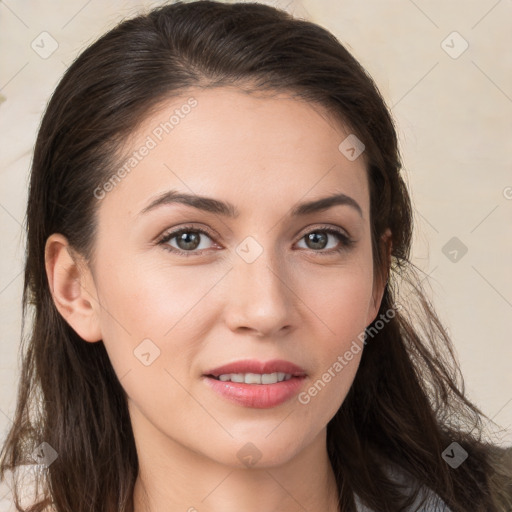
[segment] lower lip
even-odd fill
[[[285,402],[297,394],[302,386],[305,377],[293,377],[286,381],[278,382],[274,384],[255,384],[237,383],[229,381],[225,382],[209,377],[205,376],[204,379],[211,388],[218,393],[229,400],[243,406],[263,409],[277,406]]]

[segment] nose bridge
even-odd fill
[[[291,323],[292,308],[293,304],[291,286],[285,260],[278,252],[279,248],[271,242],[272,236],[265,237],[266,243],[260,242],[255,237],[249,236],[236,247],[233,262],[233,268],[231,274],[231,284],[229,288],[229,320],[232,327],[245,327],[269,334]]]

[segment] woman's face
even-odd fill
[[[130,143],[131,161],[95,191],[99,208],[93,279],[90,284],[97,325],[114,368],[126,392],[137,442],[159,445],[159,453],[184,447],[225,465],[242,466],[248,453],[261,466],[282,464],[324,434],[326,425],[341,405],[355,377],[361,355],[353,343],[377,314],[382,288],[374,285],[369,216],[369,192],[364,160],[349,148],[352,138],[340,145],[350,134],[313,105],[283,96],[250,95],[233,88],[195,90],[164,105],[157,114],[145,120]],[[206,377],[215,368],[245,360],[263,363],[274,360],[289,361],[302,369],[306,377],[294,377],[285,383],[255,384],[236,384]],[[298,205],[341,194],[341,199],[326,209],[306,208],[297,214]],[[171,193],[191,195],[198,208],[172,200]],[[279,366],[259,369],[264,373],[290,373]],[[218,390],[231,389],[229,396]],[[351,350],[352,359],[343,356]]]

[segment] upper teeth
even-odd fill
[[[218,379],[222,381],[230,381],[238,383],[255,384],[272,384],[286,380],[289,380],[292,376],[291,374],[287,374],[282,372],[275,372],[277,373],[265,374],[246,373],[244,374],[240,373],[234,374],[223,374],[218,376]]]

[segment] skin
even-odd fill
[[[336,511],[337,489],[326,449],[326,426],[341,405],[356,375],[361,351],[306,405],[293,398],[275,408],[257,409],[234,404],[211,390],[201,378],[208,369],[241,359],[285,359],[300,365],[307,373],[301,392],[311,387],[377,316],[384,284],[374,275],[369,220],[369,194],[364,155],[350,162],[337,147],[350,133],[315,105],[282,95],[251,94],[229,87],[196,91],[168,101],[136,130],[128,146],[139,148],[156,127],[192,96],[199,102],[98,204],[98,226],[93,267],[74,254],[61,234],[49,236],[46,248],[47,273],[55,304],[65,319],[87,343],[103,340],[117,375],[126,390],[141,470],[134,491],[135,512],[194,511]],[[179,204],[165,204],[143,215],[139,214],[156,195],[171,189],[208,196],[235,204],[241,215],[234,220]],[[155,242],[159,236],[188,224],[211,231],[214,236],[200,234],[200,245],[190,257],[174,254]],[[328,196],[338,191],[358,202],[363,214],[347,204],[302,217],[290,218],[289,211],[299,202]],[[355,242],[349,249],[334,235],[329,235],[324,246],[308,243],[306,233],[321,233],[324,226],[342,229]],[[148,337],[161,353],[148,367],[133,355],[137,346]],[[235,250],[248,235],[261,245],[262,253],[249,265]],[[261,458],[249,468],[236,455],[247,442],[257,447]],[[187,251],[176,237],[165,245]],[[326,255],[326,251],[338,247],[343,250]]]

